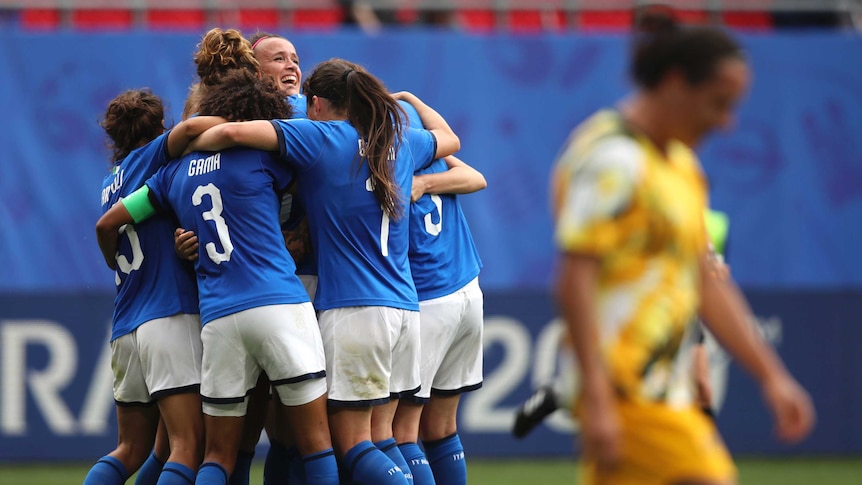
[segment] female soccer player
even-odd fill
[[[326,418],[325,362],[319,329],[307,293],[296,276],[293,263],[282,243],[278,219],[279,193],[292,181],[292,171],[269,153],[251,149],[236,149],[212,153],[192,152],[159,171],[143,188],[103,217],[97,225],[103,252],[110,253],[116,241],[112,231],[119,225],[148,218],[156,206],[170,208],[184,226],[195,231],[204,250],[196,262],[202,322],[203,362],[201,389],[206,428],[206,454],[197,476],[196,484],[226,483],[234,467],[249,394],[262,370],[267,373],[280,400],[290,411],[287,417],[302,455],[310,483],[337,484],[338,478]],[[217,89],[210,90],[201,101],[201,113],[216,113],[230,119],[286,118],[291,112],[271,80],[242,68],[223,75]]]
[[[119,250],[106,255],[110,266],[116,270],[117,293],[111,338],[114,397],[117,404],[119,444],[115,450],[91,467],[84,484],[121,484],[143,464],[153,445],[160,413],[164,420],[171,448],[161,483],[178,483],[182,476],[192,476],[199,463],[203,429],[199,396],[201,347],[197,295],[192,269],[173,255],[172,224],[168,217],[158,217],[144,224],[123,226]],[[164,115],[162,101],[147,89],[125,91],[112,100],[100,124],[105,129],[112,147],[112,173],[105,178],[102,190],[102,207],[105,212],[120,199],[128,195],[170,159],[181,154],[190,139],[206,128],[225,120],[211,117],[201,117],[181,123],[165,134],[163,125]]]
[[[214,28],[206,32],[201,39],[194,57],[198,81],[191,86],[183,109],[183,120],[198,112],[201,100],[211,89],[216,89],[224,76],[234,70],[244,68],[256,72],[262,71],[248,40],[244,38],[238,30]],[[153,453],[148,457],[136,479],[136,485],[155,485],[163,464],[163,457],[169,454],[169,445],[163,432],[160,427]],[[259,430],[257,438],[246,440],[252,444],[243,447],[237,461],[236,476],[232,478],[234,485],[248,484],[248,472],[250,468],[254,447],[259,437]],[[197,239],[192,232],[177,231],[176,236],[179,244],[186,244],[195,257],[197,256]],[[254,412],[255,406],[252,402],[250,415],[259,414]]]
[[[403,112],[379,80],[359,66],[336,58],[319,65],[304,85],[310,120],[232,123],[226,129],[210,131],[198,139],[196,147],[215,151],[238,144],[266,150],[280,150],[282,159],[297,169],[299,195],[306,205],[315,253],[327,255],[318,259],[319,285],[315,299],[326,351],[330,420],[335,448],[354,481],[362,483],[406,483],[406,479],[390,459],[372,444],[371,409],[419,388],[418,345],[418,301],[408,267],[408,228],[405,216],[414,169],[429,165],[433,159],[456,152],[460,142],[441,116],[422,103],[417,108],[428,131],[402,128]]]
[[[306,99],[300,92],[302,75],[296,50],[290,42],[278,35],[258,32],[248,41],[237,31],[214,28],[205,34],[195,58],[200,79],[216,82],[226,66],[234,67],[247,66],[271,77],[288,104],[294,109],[291,118],[305,118]],[[276,420],[281,413],[274,411],[278,401],[269,399],[270,387],[266,375],[262,374],[256,390],[251,394],[244,432],[236,466],[231,478],[231,485],[244,485],[248,483],[251,464],[265,421],[270,444],[264,468],[264,481],[268,483],[281,483],[287,480],[290,473],[301,473],[302,467],[291,438],[279,432],[287,427]],[[282,196],[281,222],[286,245],[297,264],[297,274],[313,300],[317,282],[315,259],[308,251],[308,230],[302,206],[295,197],[295,185]],[[177,252],[192,260],[198,256],[197,238],[193,232],[178,229],[176,235]],[[196,112],[199,93],[192,92],[188,98],[186,111]]]
[[[412,277],[419,296],[421,348],[421,389],[416,395],[400,400],[393,424],[394,435],[417,485],[434,484],[465,484],[467,479],[463,448],[457,433],[457,411],[461,394],[482,387],[482,362],[483,296],[478,284],[478,275],[482,264],[456,194],[468,194],[485,188],[487,184],[482,174],[455,157],[435,160],[429,167],[416,171],[413,182],[410,210],[410,246],[409,255]],[[398,93],[394,96],[399,99],[407,114],[413,128],[423,127],[418,115],[410,102],[416,98],[408,93]],[[417,444],[421,436],[428,459]]]
[[[255,58],[259,62],[262,72],[270,76],[275,80],[280,91],[294,108],[293,118],[306,118],[306,97],[301,93],[302,79],[302,74],[299,57],[293,44],[280,35],[262,32],[258,32],[249,39]]]
[[[733,282],[719,279],[710,269],[703,215],[708,194],[700,167],[692,149],[709,130],[730,125],[733,108],[748,86],[749,70],[738,44],[721,31],[712,29],[679,29],[670,21],[657,22],[652,32],[636,37],[631,72],[638,89],[616,109],[598,112],[577,128],[561,155],[554,173],[553,200],[556,213],[556,243],[561,253],[557,294],[562,314],[574,344],[582,385],[576,407],[582,427],[586,483],[613,484],[734,484],[734,466],[711,420],[692,403],[691,329],[698,311],[717,339],[755,377],[775,418],[779,437],[792,442],[807,436],[815,419],[810,398],[783,366],[776,353],[755,334],[747,320],[750,312]]]

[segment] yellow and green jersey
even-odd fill
[[[675,405],[686,405],[692,400],[691,359],[685,357],[693,340],[690,329],[699,305],[699,260],[707,249],[708,241],[704,219],[707,197],[706,184],[698,161],[692,150],[682,142],[673,141],[662,152],[645,136],[629,130],[618,112],[606,109],[594,115],[575,130],[558,160],[553,177],[552,193],[556,224],[556,243],[561,252],[591,255],[600,261],[597,314],[605,361],[617,390],[626,398],[668,402]]]

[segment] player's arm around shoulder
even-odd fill
[[[275,128],[269,120],[256,120],[243,122],[230,122],[211,127],[190,142],[186,151],[217,151],[236,146],[244,146],[269,151],[275,151],[279,150],[278,137]]]
[[[437,149],[435,158],[441,158],[452,155],[460,150],[460,139],[454,132],[443,117],[437,112],[413,94],[405,91],[392,94],[396,100],[402,100],[408,102],[415,108],[420,118],[425,129],[431,132],[436,137]]]
[[[214,116],[197,116],[184,120],[172,129],[168,136],[168,152],[171,158],[179,157],[186,149],[189,143],[195,138],[211,127],[228,122],[225,118]]]
[[[415,202],[424,194],[470,194],[487,188],[487,182],[483,174],[453,155],[443,158],[449,169],[443,172],[414,175],[411,200]]]

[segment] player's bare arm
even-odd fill
[[[460,150],[460,140],[443,117],[432,108],[423,102],[417,97],[411,93],[403,91],[392,95],[397,100],[402,100],[411,104],[416,110],[425,129],[433,133],[437,141],[437,151],[434,158],[440,158],[451,155]]]
[[[184,152],[190,141],[211,127],[228,122],[225,118],[214,116],[197,116],[183,121],[176,126],[168,135],[167,146],[168,152],[171,158],[175,158],[180,156]]]
[[[585,453],[600,466],[611,467],[619,460],[621,426],[615,410],[613,388],[602,358],[596,311],[596,284],[600,263],[598,259],[585,255],[566,253],[561,256],[561,268],[557,286],[557,301],[575,350],[583,382],[580,404],[583,413],[582,436]]]
[[[116,259],[119,235],[125,225],[143,221],[155,214],[155,209],[149,200],[149,190],[148,186],[143,186],[114,205],[100,217],[96,225],[97,239],[102,253],[109,268],[116,269]]]
[[[244,146],[269,151],[275,151],[279,149],[277,135],[275,129],[269,121],[263,120],[255,120],[244,122],[233,122],[220,124],[205,131],[191,142],[188,146],[187,151],[216,151],[236,146]]]
[[[814,424],[815,414],[810,396],[789,373],[776,353],[757,333],[749,321],[751,311],[732,279],[720,279],[713,270],[707,255],[701,261],[701,303],[700,314],[705,323],[722,345],[735,357],[760,385],[767,405],[774,416],[777,436],[783,441],[798,442],[809,434]]]
[[[444,172],[423,174],[414,176],[411,197],[411,201],[415,201],[425,194],[470,194],[485,189],[488,185],[482,173],[470,166],[453,155],[444,158],[449,169]]]
[[[120,233],[119,231],[122,226],[132,223],[133,219],[127,208],[120,201],[113,206],[97,221],[96,228],[97,238],[100,249],[107,265],[110,269],[115,270],[117,265],[116,258]]]

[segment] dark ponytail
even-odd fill
[[[631,68],[631,76],[638,86],[646,90],[654,89],[671,70],[679,70],[690,85],[698,85],[710,79],[715,73],[716,68],[720,61],[730,58],[743,58],[742,48],[725,32],[715,28],[703,27],[683,28],[678,25],[670,8],[650,8],[636,13],[635,35]]]
[[[303,91],[310,100],[314,96],[327,99],[335,111],[346,111],[348,120],[356,129],[364,141],[364,152],[359,154],[359,168],[363,162],[367,163],[373,182],[373,194],[391,219],[396,220],[403,216],[404,210],[401,189],[394,179],[395,155],[402,136],[402,128],[406,115],[398,103],[390,94],[382,82],[359,65],[340,59],[332,59],[318,65],[304,84]]]

